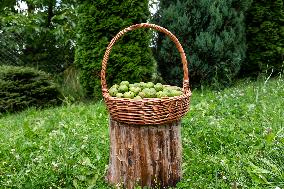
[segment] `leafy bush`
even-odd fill
[[[245,36],[244,13],[250,4],[250,0],[246,0],[242,1],[238,0],[234,1],[230,0],[223,1],[198,0],[200,1],[188,0],[179,1],[173,0],[160,0],[159,9],[152,20],[157,24],[169,29],[176,35],[183,46],[188,57],[191,82],[197,85],[204,84],[217,84],[226,85],[231,83],[232,79],[236,76],[245,57],[246,46],[245,41]],[[155,56],[158,61],[158,68],[164,80],[171,85],[181,85],[183,73],[180,56],[173,42],[163,35],[159,33],[156,42]]]
[[[146,22],[149,16],[148,4],[148,0],[128,0],[119,2],[115,0],[102,0],[96,1],[88,0],[86,1],[81,1],[78,11],[78,17],[79,21],[78,26],[78,32],[77,47],[75,55],[75,61],[77,66],[82,70],[81,81],[88,95],[97,98],[101,96],[100,73],[102,60],[107,46],[111,39],[121,30],[133,24]],[[132,82],[145,81],[149,81],[152,76],[154,68],[154,61],[149,47],[150,41],[150,33],[146,30],[141,29],[127,33],[115,45],[110,55],[110,60],[108,61],[107,76],[107,80],[110,86],[123,80],[128,80]]]
[[[24,67],[4,66],[0,66],[0,112],[11,112],[18,111],[30,106],[34,106],[41,107],[58,104],[60,102],[59,98],[60,94],[55,84],[51,80],[48,74],[41,71],[38,71],[32,68]]]
[[[0,11],[0,26],[1,30],[0,41],[0,64],[19,66],[23,66],[34,67],[49,73],[60,73],[73,63],[75,54],[74,42],[76,33],[74,32],[76,17],[74,5],[75,1],[40,1],[34,0],[24,1],[27,5],[29,14],[25,14],[24,11],[18,11],[13,8],[18,6],[17,0],[5,0],[1,2],[0,10],[3,4],[3,10]]]
[[[242,67],[241,73],[244,75],[252,74],[256,74],[256,75],[260,72],[272,71],[273,68],[274,73],[282,71],[284,64],[284,4],[284,0],[269,1],[265,1],[253,1],[251,8],[248,12],[246,20],[247,26],[247,38],[248,46],[247,61]]]

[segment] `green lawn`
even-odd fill
[[[178,184],[178,188],[231,188],[236,185],[240,188],[284,188],[284,79],[278,78],[267,82],[263,81],[253,82],[241,82],[233,87],[219,92],[207,90],[201,91],[193,91],[191,110],[183,120],[182,138],[183,146],[183,180]],[[103,103],[92,104],[68,105],[39,111],[31,109],[18,114],[6,115],[0,119],[0,188],[98,188],[111,188],[105,183],[104,178],[108,162],[109,145],[107,112]]]

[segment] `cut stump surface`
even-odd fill
[[[109,166],[106,178],[107,182],[113,185],[122,186],[128,189],[132,189],[136,186],[146,186],[151,187],[166,188],[170,186],[175,186],[178,181],[180,181],[182,172],[181,167],[182,154],[181,135],[180,128],[181,130],[181,120],[161,125],[153,125],[149,126],[145,125],[132,125],[115,121],[115,120],[110,119],[110,155]]]

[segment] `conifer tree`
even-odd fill
[[[159,9],[153,18],[154,22],[172,31],[179,39],[183,46],[188,57],[191,82],[197,85],[204,84],[220,84],[225,85],[230,83],[237,74],[245,57],[246,48],[245,39],[244,13],[250,4],[250,0],[220,0],[216,1],[208,0],[160,0]],[[168,83],[177,85],[182,83],[182,68],[179,55],[172,42],[163,35],[158,33],[156,44],[155,55],[158,61],[158,67],[164,80]]]
[[[82,71],[81,81],[90,96],[94,95],[96,98],[101,96],[100,74],[101,66],[101,62],[107,46],[111,39],[121,30],[131,25],[146,22],[150,15],[148,8],[148,0],[127,0],[123,1],[111,0],[87,0],[85,1],[81,1],[78,13],[79,20],[78,27],[78,44],[75,55],[75,61],[77,65]],[[108,62],[107,71],[107,76],[108,86],[119,82],[122,80],[128,80],[132,82],[141,81],[146,81],[150,80],[153,72],[154,63],[150,47],[150,35],[149,30],[139,29],[125,34],[122,39],[114,45]]]
[[[246,17],[247,29],[247,40],[248,44],[247,59],[246,63],[242,66],[242,74],[247,75],[256,75],[261,72],[267,71],[276,73],[283,70],[284,62],[284,0],[275,0],[271,1],[261,0],[255,1],[254,0],[252,5],[248,12]]]

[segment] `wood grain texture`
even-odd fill
[[[161,125],[155,125],[149,126],[123,123],[110,119],[110,155],[109,166],[106,178],[107,182],[113,185],[119,186],[123,186],[124,188],[131,189],[135,186],[145,186],[159,188],[166,188],[170,186],[175,186],[177,182],[181,179],[182,169],[181,171],[182,154],[181,135],[180,131],[181,125],[181,121],[179,120],[169,123]]]

